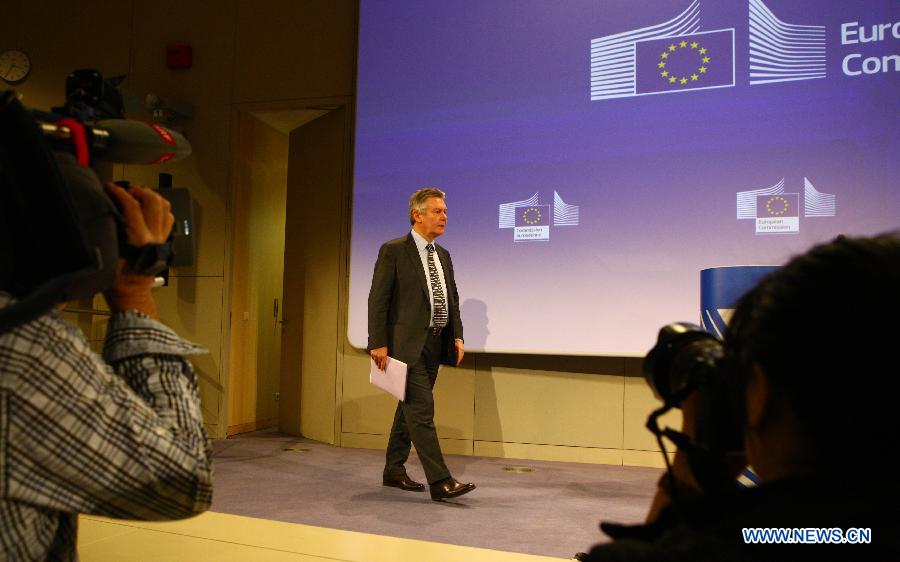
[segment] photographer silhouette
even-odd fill
[[[154,275],[119,256],[120,242],[138,250],[164,244],[175,221],[166,200],[146,188],[102,185],[95,174],[67,153],[51,153],[35,124],[15,99],[3,94],[0,103],[0,341],[0,560],[76,560],[77,516],[82,513],[132,519],[175,519],[203,512],[210,506],[212,490],[210,449],[204,428],[194,370],[184,356],[205,352],[156,320],[157,312],[151,292]],[[67,298],[88,296],[102,290],[111,312],[102,357],[92,351],[83,333],[63,320],[57,309]]]
[[[713,479],[696,477],[697,460],[689,458],[696,444],[678,447],[670,476],[664,475],[644,526],[601,525],[614,542],[596,545],[583,560],[887,560],[900,558],[900,545],[895,528],[898,493],[891,465],[873,460],[897,441],[891,418],[900,389],[900,375],[894,353],[900,334],[895,320],[900,317],[900,236],[889,234],[867,238],[838,238],[797,257],[765,278],[741,300],[731,320],[721,362],[713,374],[729,381],[734,393],[731,400],[743,431],[743,455],[762,480],[758,487],[743,489],[703,485]],[[698,418],[698,391],[691,392],[683,404],[684,434],[693,441],[715,418]],[[733,479],[744,463],[712,463],[724,472],[718,481]]]

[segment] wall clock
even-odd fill
[[[10,84],[16,84],[22,82],[29,74],[31,67],[31,63],[28,57],[24,52],[16,50],[8,50],[0,54],[0,77],[6,82]]]

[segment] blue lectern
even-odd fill
[[[729,266],[705,269],[701,271],[701,325],[708,331],[723,339],[732,314],[740,298],[757,284],[760,280],[780,266]],[[758,478],[749,467],[738,478],[738,485],[744,487],[753,486],[758,483]]]
[[[724,338],[731,315],[739,299],[769,273],[781,266],[760,265],[758,266],[730,266],[705,269],[701,271],[701,325],[708,331],[719,337]]]

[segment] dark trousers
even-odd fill
[[[444,461],[434,423],[434,401],[432,392],[437,376],[440,363],[441,337],[429,335],[419,359],[415,364],[408,367],[405,401],[399,402],[395,414],[386,453],[385,476],[393,476],[403,474],[405,470],[404,465],[410,455],[411,443],[415,445],[418,456],[422,464],[429,484],[448,478],[450,474]]]

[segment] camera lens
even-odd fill
[[[656,344],[646,356],[643,365],[645,378],[656,396],[668,404],[677,405],[685,397],[680,394],[700,381],[703,373],[713,370],[717,362],[722,356],[722,345],[720,341],[697,325],[686,323],[672,323],[661,328]]]

